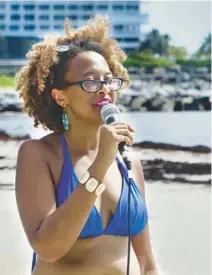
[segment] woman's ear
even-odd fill
[[[56,103],[62,107],[66,107],[67,104],[66,99],[62,91],[61,90],[53,89],[52,89],[51,93],[52,97]]]

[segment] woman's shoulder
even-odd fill
[[[54,154],[58,154],[60,147],[60,135],[57,133],[52,133],[37,139],[29,139],[23,142],[19,148],[19,150],[18,154],[24,154],[27,158],[27,156],[31,157],[39,155],[42,159],[47,160],[50,155]]]

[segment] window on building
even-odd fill
[[[48,5],[39,5],[39,9],[45,11],[50,9],[50,6]]]
[[[84,15],[80,17],[82,18],[80,19],[85,20],[89,20],[91,16],[92,15]]]
[[[124,25],[114,25],[114,30],[117,31],[123,31],[124,29]]]
[[[128,25],[127,27],[128,31],[138,31],[139,30],[139,26],[135,25]]]
[[[24,5],[24,10],[29,11],[31,11],[35,9],[35,5],[33,4],[28,4]]]
[[[77,20],[77,16],[75,15],[71,15],[67,17],[71,20]]]
[[[93,5],[83,5],[82,8],[84,11],[92,11],[93,9]]]
[[[49,25],[41,25],[40,28],[42,30],[49,30]]]
[[[101,4],[96,7],[100,10],[108,10],[108,5],[104,4]]]
[[[78,10],[79,7],[77,5],[71,4],[73,5],[69,5],[68,8],[68,9],[73,10]]]
[[[65,10],[65,6],[63,5],[53,5],[53,9],[55,10],[59,10],[60,11]]]
[[[61,25],[56,25],[55,24],[54,29],[58,30],[62,30],[63,28],[63,26]]]
[[[24,29],[28,31],[32,31],[35,30],[35,25],[24,25]]]
[[[113,10],[116,11],[120,11],[124,10],[124,6],[120,4],[114,4],[113,6]]]
[[[0,20],[4,20],[5,16],[6,15],[0,14]]]
[[[39,18],[39,20],[49,20],[49,15],[40,15]]]
[[[129,3],[126,7],[128,12],[129,11],[138,11],[139,9],[139,4],[138,3],[132,4],[134,3],[130,4]]]
[[[1,31],[5,30],[6,26],[4,25],[0,25],[0,29]]]
[[[10,25],[9,28],[11,31],[15,31],[19,30],[20,26],[16,25]]]
[[[124,50],[127,54],[134,53],[135,52],[135,48],[125,48]]]
[[[55,15],[54,18],[56,20],[65,20],[65,16],[63,15]]]
[[[25,15],[24,14],[24,19],[27,21],[33,21],[35,19],[35,15],[29,14]]]
[[[11,16],[11,20],[14,21],[19,21],[21,18],[22,17],[18,14],[12,14]]]
[[[13,4],[12,6],[11,4],[11,9],[14,11],[18,11],[20,9],[20,5],[18,4]]]
[[[126,42],[139,42],[139,38],[135,37],[133,38],[134,37],[130,38],[124,38],[123,41]]]

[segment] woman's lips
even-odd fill
[[[112,102],[109,100],[101,100],[99,101],[94,104],[97,108],[101,110],[103,106],[108,104]]]

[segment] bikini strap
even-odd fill
[[[63,132],[61,135],[61,141],[63,153],[64,161],[69,161],[70,163],[70,157],[67,144],[64,134]]]

